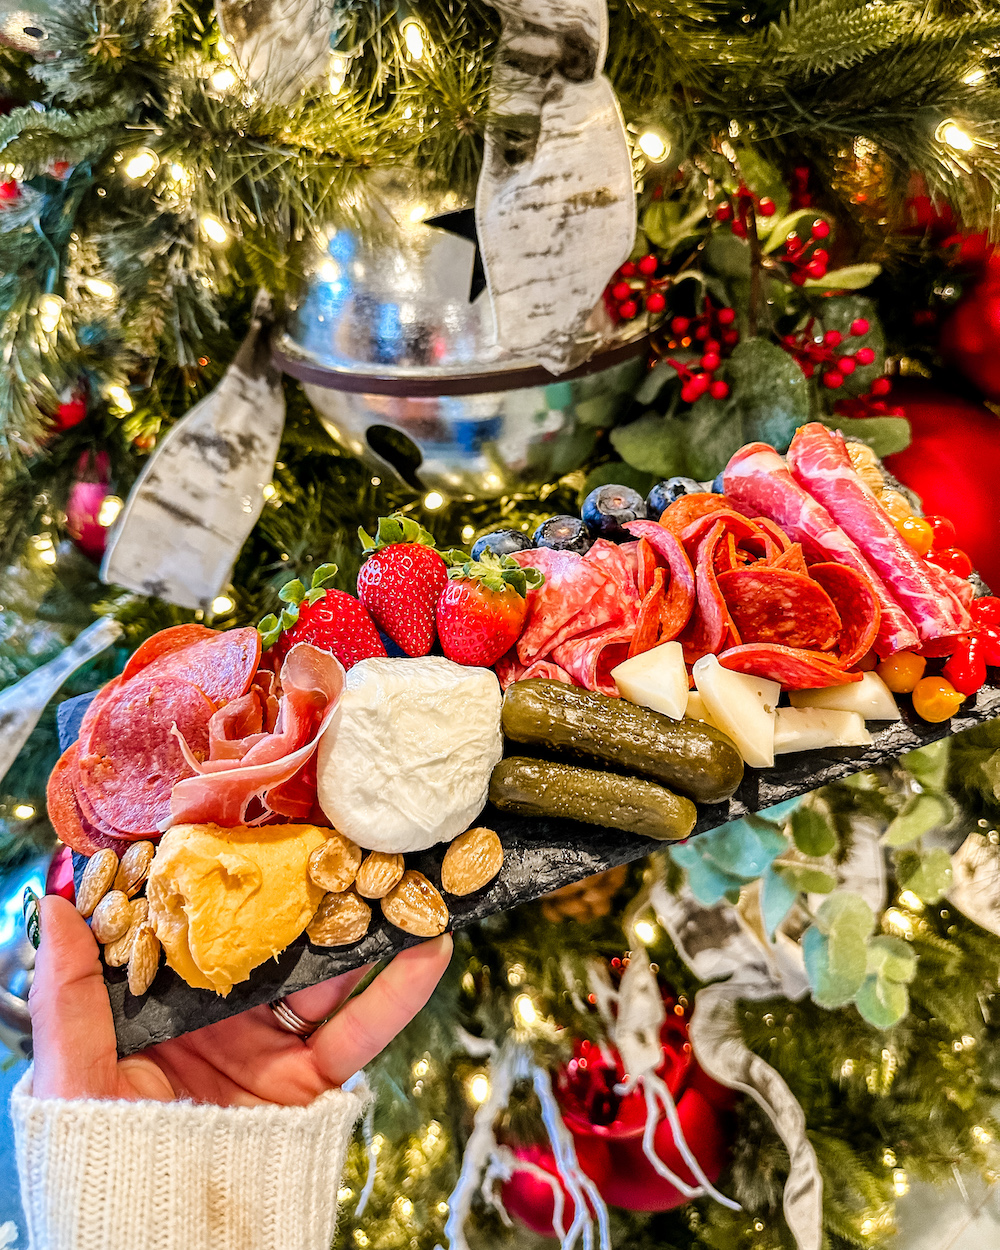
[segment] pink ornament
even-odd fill
[[[84,453],[77,465],[78,479],[71,489],[66,507],[67,529],[76,546],[90,559],[97,561],[103,557],[106,544],[107,530],[100,520],[101,507],[109,492],[109,461],[106,453],[101,452],[94,455]]]
[[[54,853],[47,869],[45,885],[45,894],[57,894],[71,902],[75,902],[75,888],[73,870],[72,852],[70,847],[60,843]]]

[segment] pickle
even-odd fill
[[[652,782],[528,757],[510,757],[501,761],[492,772],[489,799],[497,808],[527,816],[560,817],[613,828],[659,840],[680,840],[691,834],[696,818],[696,809],[693,803]]]
[[[546,748],[579,759],[596,758],[620,769],[645,775],[703,803],[716,803],[731,797],[743,778],[743,758],[734,743],[718,729],[690,721],[679,721],[629,702],[555,681],[534,679],[511,684],[505,695],[502,713],[503,731],[509,739]]]

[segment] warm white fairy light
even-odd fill
[[[98,522],[102,527],[107,528],[113,525],[120,513],[123,506],[123,500],[115,495],[108,495],[102,500],[97,517]]]
[[[424,507],[428,510],[436,510],[442,507],[445,501],[444,496],[436,491],[431,491],[425,496],[423,501]]]
[[[922,911],[924,907],[923,901],[914,893],[909,890],[903,890],[899,896],[899,901],[910,910],[915,911]]]
[[[215,216],[211,214],[205,214],[201,220],[201,226],[204,233],[209,240],[217,244],[227,243],[230,239],[230,232],[222,222]]]
[[[645,921],[640,921],[635,924],[634,929],[636,935],[645,945],[649,945],[655,941],[657,934],[657,928],[652,923]]]
[[[414,1078],[421,1079],[426,1076],[429,1070],[429,1062],[425,1059],[421,1059],[414,1063],[412,1070]]]
[[[533,1001],[529,995],[525,994],[519,994],[514,1001],[514,1007],[515,1011],[523,1025],[530,1026],[536,1023],[538,1016],[537,1010]]]
[[[462,527],[461,536],[463,543],[469,543],[475,534],[475,527],[469,523]]]
[[[48,565],[55,565],[57,557],[55,549],[50,536],[47,533],[33,536],[32,542],[36,553],[41,562]]]
[[[398,1214],[403,1220],[407,1220],[412,1216],[413,1210],[413,1202],[407,1198],[401,1196],[396,1198],[393,1205],[396,1209]]]
[[[107,387],[107,395],[112,401],[115,407],[124,412],[128,413],[133,411],[134,407],[133,401],[125,388],[116,384],[112,384]]]
[[[262,495],[265,500],[270,500],[276,493],[276,489],[274,485],[270,483],[263,485],[262,491]]]
[[[963,77],[963,82],[968,85],[976,85],[984,80],[987,75],[987,71],[981,67],[972,70]]]
[[[982,1126],[976,1125],[970,1130],[973,1138],[980,1145],[985,1146],[992,1142],[993,1138],[991,1133]]]
[[[439,1214],[443,1215],[447,1215],[450,1209],[447,1203],[442,1201],[437,1204],[437,1210]]]
[[[35,815],[35,808],[29,804],[18,804],[13,809],[13,813],[14,817],[20,820],[27,820],[31,818]]]
[[[670,151],[670,144],[661,133],[653,129],[648,129],[640,134],[638,141],[638,145],[644,156],[654,163],[662,162]]]
[[[135,180],[143,178],[155,169],[159,162],[155,153],[148,149],[142,149],[130,158],[123,170],[129,178]]]
[[[88,291],[102,299],[112,299],[117,293],[116,287],[112,284],[102,279],[91,277],[85,280],[83,284]]]
[[[39,323],[44,333],[51,333],[55,331],[61,318],[64,302],[61,298],[52,294],[46,294],[39,299],[38,306],[38,313]]]
[[[419,61],[423,58],[425,50],[425,32],[421,22],[411,17],[405,20],[401,26],[401,31],[408,56],[413,60]]]
[[[949,120],[939,127],[936,137],[946,145],[958,151],[967,152],[972,150],[975,145],[975,141],[953,121]]]
[[[336,96],[344,87],[349,66],[349,58],[340,53],[332,52],[330,58],[328,69],[328,79],[330,92]]]
[[[488,1097],[490,1092],[490,1084],[487,1076],[483,1073],[477,1073],[471,1079],[469,1083],[469,1091],[472,1101],[478,1105],[484,1103]]]
[[[230,67],[222,67],[211,76],[210,82],[213,89],[220,93],[230,90],[239,81],[236,74]]]
[[[339,280],[341,276],[341,269],[337,262],[331,258],[327,258],[318,267],[317,274],[320,279],[325,282],[335,282]]]
[[[212,602],[212,612],[216,614],[222,614],[230,612],[234,608],[235,604],[233,599],[227,595],[219,595]]]
[[[428,211],[427,206],[422,203],[418,203],[409,211],[409,221],[415,224],[422,222]]]
[[[910,1188],[907,1174],[904,1169],[898,1168],[893,1171],[893,1186],[895,1194],[900,1197],[906,1194]]]

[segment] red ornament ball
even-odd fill
[[[514,1146],[513,1153],[521,1167],[515,1168],[513,1175],[502,1187],[501,1196],[505,1209],[539,1235],[551,1237],[558,1235],[555,1222],[557,1194],[561,1194],[563,1201],[561,1221],[564,1230],[568,1231],[574,1220],[576,1209],[574,1200],[563,1185],[553,1152],[547,1145]],[[607,1174],[610,1164],[608,1148],[603,1142],[595,1140],[584,1143],[576,1142],[577,1158],[583,1172],[600,1187]],[[536,1169],[553,1178],[551,1182],[538,1175]]]
[[[939,345],[942,356],[979,389],[987,399],[1000,400],[1000,273],[995,265],[991,265],[983,278],[964,295],[941,327]]]
[[[60,843],[54,852],[48,866],[45,883],[45,894],[57,894],[71,902],[75,902],[75,891],[72,855],[71,848]]]
[[[85,397],[76,395],[58,405],[56,412],[55,423],[59,431],[66,431],[83,421],[87,414],[87,403]]]

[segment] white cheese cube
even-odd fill
[[[688,677],[681,644],[674,640],[660,645],[627,660],[613,669],[611,675],[624,699],[680,720],[685,714],[689,690]]]
[[[689,690],[685,716],[689,719],[698,721],[714,727],[714,722],[708,712],[701,694],[696,690]]]
[[[777,708],[774,741],[774,754],[779,754],[841,746],[869,745],[872,740],[861,715],[855,712],[812,707],[808,708]]]
[[[722,667],[717,656],[710,654],[698,659],[693,668],[695,683],[713,723],[733,740],[747,764],[760,768],[773,766],[775,711],[781,689],[779,683],[747,674],[735,672]]]
[[[813,707],[856,712],[866,720],[900,720],[900,712],[892,693],[876,672],[866,672],[861,681],[820,689],[790,692],[790,701],[793,707],[802,708]]]

